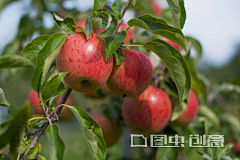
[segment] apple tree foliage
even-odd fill
[[[21,69],[22,67],[34,70],[31,82],[31,86],[38,94],[41,100],[41,106],[50,112],[43,115],[32,115],[32,109],[28,101],[21,107],[17,107],[8,102],[2,89],[0,87],[0,106],[9,107],[9,113],[13,118],[0,125],[0,149],[5,151],[9,154],[0,154],[0,159],[21,159],[24,154],[29,159],[37,159],[44,160],[45,158],[41,155],[42,145],[38,142],[33,143],[40,130],[44,128],[51,145],[51,159],[63,159],[65,149],[65,145],[59,133],[59,126],[55,124],[58,120],[51,117],[59,106],[55,106],[54,102],[58,96],[62,95],[66,91],[66,87],[62,80],[68,73],[53,73],[56,68],[55,60],[69,34],[73,34],[77,28],[86,34],[87,39],[91,36],[89,35],[99,27],[105,30],[98,34],[105,39],[106,47],[106,60],[113,54],[118,66],[124,59],[123,48],[129,48],[138,50],[147,54],[154,52],[161,60],[160,67],[154,69],[160,80],[157,86],[166,91],[168,95],[175,99],[175,105],[171,120],[175,120],[184,110],[183,106],[187,103],[188,93],[191,88],[195,91],[200,101],[199,113],[197,118],[189,127],[168,127],[162,132],[169,135],[179,134],[187,137],[191,134],[203,133],[206,134],[222,134],[231,135],[235,142],[240,139],[240,124],[238,118],[229,113],[225,113],[218,115],[208,107],[213,100],[209,102],[208,94],[215,98],[221,95],[232,93],[240,95],[240,87],[229,83],[225,83],[210,87],[207,84],[207,78],[197,72],[196,65],[202,57],[202,48],[200,43],[192,37],[185,36],[181,31],[184,26],[186,18],[186,13],[184,5],[184,0],[167,0],[169,8],[164,10],[164,14],[160,15],[156,17],[151,15],[152,10],[147,1],[139,0],[135,0],[124,3],[118,0],[114,2],[106,7],[106,0],[94,0],[92,13],[87,12],[85,28],[76,25],[74,18],[78,13],[74,10],[70,11],[66,10],[68,17],[61,13],[53,13],[53,18],[57,26],[52,29],[47,29],[33,26],[33,19],[26,14],[21,19],[17,36],[4,49],[0,57],[0,70],[14,68]],[[107,152],[101,128],[91,117],[87,112],[76,106],[66,106],[73,112],[81,126],[88,142],[91,153],[94,160],[105,160]],[[186,159],[202,159],[217,160],[228,159],[235,156],[229,153],[232,145],[228,144],[223,148],[162,148],[156,150],[156,159],[172,160],[176,159],[180,150]],[[120,31],[117,30],[123,21],[123,16],[125,11],[128,7],[142,14],[130,20],[127,23],[129,27]],[[107,105],[106,115],[108,114],[115,119],[118,119],[119,102],[112,102]],[[129,45],[123,43],[129,29],[142,30],[141,34],[136,35]],[[32,37],[35,32],[30,29],[26,29],[26,25],[32,27],[41,34],[23,47],[21,43]],[[43,10],[54,12],[42,1],[32,0],[31,5],[33,6],[40,5]],[[0,12],[8,5],[15,0],[0,0]],[[180,46],[181,50],[176,49],[162,39],[162,36],[174,42]],[[192,49],[196,49],[197,57],[191,56]],[[34,18],[42,20],[38,15]],[[221,131],[223,125],[225,130]],[[164,76],[164,80],[160,79]]]

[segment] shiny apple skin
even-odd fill
[[[95,114],[97,115],[93,115],[92,118],[98,123],[102,130],[104,139],[106,144],[106,147],[110,147],[114,145],[118,140],[121,135],[121,127],[117,125],[110,119],[104,115],[102,114]]]
[[[191,89],[189,92],[189,97],[187,106],[183,113],[172,123],[177,125],[181,125],[180,126],[186,125],[192,122],[196,118],[198,111],[198,101],[197,97],[193,91]]]
[[[122,110],[122,113],[125,124],[134,132],[140,134],[145,134],[143,135],[148,136],[151,134],[157,133],[163,129],[168,123],[170,119],[172,111],[172,105],[170,100],[167,94],[163,91],[153,86],[149,85],[149,87],[139,96],[135,98],[124,98]]]
[[[105,84],[109,77],[111,73],[113,65],[113,59],[112,55],[106,62],[105,59],[105,41],[100,37],[93,33],[91,33],[90,37],[87,41],[85,34],[83,32],[80,32],[69,35],[56,59],[57,68],[59,72],[70,72],[64,78],[64,82],[71,88],[76,91],[83,92],[88,92],[95,91],[101,88]]]
[[[144,54],[140,52],[132,50],[123,50],[123,54],[125,55],[125,59],[123,61],[120,65],[116,65],[115,61],[114,64],[112,72],[107,82],[107,85],[110,91],[114,94],[120,97],[136,97],[140,95],[148,86],[151,82],[153,73],[153,68],[150,59]]]

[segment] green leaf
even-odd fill
[[[0,105],[8,107],[12,106],[9,104],[9,103],[6,99],[4,92],[2,88],[0,88]]]
[[[184,5],[184,0],[167,0],[168,4],[172,14],[172,18],[174,26],[180,29],[182,29],[185,23],[186,17],[186,13]]]
[[[233,92],[239,94],[240,94],[240,86],[238,85],[233,84],[225,82],[220,85],[218,85],[214,86],[214,91],[218,93],[228,93]]]
[[[186,62],[185,61],[180,52],[169,44],[162,40],[158,39],[154,39],[154,40],[148,42],[144,44],[144,47],[151,50],[152,51],[158,55],[165,64],[171,74],[172,75],[178,90],[179,97],[180,103],[187,98],[188,98],[188,94],[191,87],[191,79]]]
[[[59,73],[53,77],[48,81],[44,87],[42,94],[43,103],[47,103],[45,102],[47,101],[52,97],[59,96],[63,94],[65,90],[65,88],[63,84],[62,79],[66,76],[67,72],[61,72],[63,73]]]
[[[121,49],[117,49],[116,53],[114,53],[114,55],[116,60],[116,64],[119,65],[122,63],[125,57],[124,53],[123,55],[123,50]]]
[[[103,8],[107,1],[108,0],[94,0],[93,13],[93,18],[96,18],[97,14],[97,13],[94,12],[96,11]]]
[[[187,41],[190,42],[192,47],[194,47],[197,52],[198,56],[198,62],[202,57],[202,47],[199,41],[191,37],[186,37]]]
[[[87,39],[88,40],[91,34],[92,30],[92,23],[90,17],[91,16],[87,17],[85,24],[86,37]]]
[[[110,23],[110,24],[109,28],[107,25],[108,28],[104,31],[99,34],[99,36],[104,37],[104,38],[112,36],[112,35],[114,32],[116,28],[116,26],[112,20]]]
[[[102,19],[100,18],[92,18],[91,21],[92,25],[92,29],[98,28],[102,28]]]
[[[8,110],[8,114],[14,116],[19,110],[15,105],[11,105]]]
[[[106,149],[105,140],[104,142],[102,131],[99,125],[93,120],[91,116],[90,116],[84,111],[81,108],[72,106],[68,106],[66,105],[74,114],[78,120],[84,132],[85,136],[87,140],[94,160],[104,160],[106,157]]]
[[[30,59],[32,59],[36,57],[39,52],[43,49],[47,42],[50,36],[48,35],[43,35],[39,36],[32,40],[32,42],[27,45],[22,51],[22,55],[27,58]]]
[[[183,34],[180,29],[169,26],[164,20],[153,17],[150,15],[143,15],[138,18],[132,19],[128,21],[128,25],[131,26],[137,26],[153,33],[167,38],[168,39],[176,43],[182,47],[185,51],[187,51],[186,46],[186,40]]]
[[[178,155],[179,148],[169,147],[165,147],[167,148],[162,147],[162,148],[157,149],[156,156],[156,160],[176,160]]]
[[[60,17],[54,13],[53,16],[53,20],[54,18],[55,22],[58,27],[59,28],[64,31],[65,31],[69,34],[73,34],[75,32],[75,28],[74,27],[72,27],[76,25],[74,19],[72,17],[68,17],[64,19]]]
[[[2,55],[12,55],[17,54],[20,49],[20,40],[16,38],[14,40],[7,44],[2,52],[1,56]]]
[[[5,68],[15,68],[20,67],[31,68],[35,68],[35,64],[33,62],[26,58],[18,55],[0,55],[0,69]]]
[[[105,55],[106,62],[110,56],[114,54],[122,43],[126,36],[127,36],[126,31],[122,31],[118,33],[113,36],[106,38],[105,37],[106,47],[106,57]]]
[[[10,143],[10,152],[11,156],[16,157],[17,149],[19,145],[20,141],[20,139],[23,128],[25,125],[30,116],[29,108],[29,104],[27,105],[26,105],[22,108],[19,111],[15,116],[12,121],[7,130],[2,134],[1,133],[0,140],[0,148],[2,148],[7,145],[6,144]]]
[[[221,157],[228,154],[229,153],[230,153],[232,146],[232,144],[226,144],[228,145],[223,146],[225,147],[217,148],[216,154],[214,155],[216,155],[216,159],[218,160],[222,160]]]
[[[209,108],[206,106],[200,105],[199,107],[199,111],[198,111],[200,116],[203,116],[208,119],[208,122],[212,124],[212,126],[220,128],[220,121],[216,114]]]
[[[59,53],[62,46],[67,38],[67,34],[61,33],[58,33],[51,35],[43,49],[38,53],[37,58],[37,67],[32,78],[31,86],[35,91],[39,92],[42,87],[42,84],[45,77],[52,63],[56,58]]]
[[[198,97],[200,97],[203,102],[204,103],[206,104],[207,99],[207,95],[206,88],[203,82],[200,78],[196,69],[194,59],[191,57],[190,56],[187,60],[188,67],[191,77],[192,87],[196,93]]]
[[[28,154],[27,155],[28,158],[31,159],[36,159],[37,155],[42,151],[42,145],[38,142],[37,142],[34,147],[30,149]]]
[[[87,34],[84,28],[80,26],[72,26],[75,28],[83,32],[84,32],[85,35],[87,35]]]
[[[51,143],[51,150],[52,148],[51,156],[51,160],[62,160],[64,155],[65,145],[61,137],[59,132],[59,128],[58,125],[54,124],[50,124],[50,125],[46,130],[46,134],[48,137]]]
[[[40,160],[46,160],[46,158],[40,155],[40,157],[39,155]]]
[[[116,2],[112,3],[111,7],[114,12],[117,19],[118,20],[120,20],[122,18],[121,15],[121,8],[119,6],[118,1],[114,1]]]
[[[222,115],[221,113],[220,119],[225,129],[226,128],[227,128],[229,133],[231,137],[234,141],[238,141],[240,138],[240,123],[239,119],[235,116],[229,113],[223,113]]]

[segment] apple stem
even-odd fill
[[[131,4],[132,0],[129,0],[127,5],[124,10],[121,16],[123,18],[126,11],[130,4]]]
[[[40,138],[41,136],[49,125],[50,124],[49,122],[45,122],[38,131],[34,132],[35,135],[36,133],[36,135],[29,146],[28,146],[27,150],[23,153],[22,154],[19,159],[20,160],[24,160],[29,152],[31,148],[33,148]],[[64,104],[66,101],[72,90],[70,87],[67,87],[58,105]],[[51,122],[51,123],[55,123],[59,120],[56,120],[55,115],[53,110],[47,119],[48,118]],[[59,116],[63,106],[62,106],[58,108],[56,112],[58,116]]]

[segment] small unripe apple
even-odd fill
[[[190,90],[189,95],[188,103],[185,110],[184,111],[173,123],[175,125],[180,125],[180,126],[189,124],[190,123],[194,120],[197,115],[198,111],[198,100],[195,94],[192,90]]]
[[[164,42],[165,41],[178,50],[180,49],[180,46],[174,42],[164,37],[163,38]]]
[[[101,98],[107,96],[110,92],[110,91],[105,83],[100,89],[94,92],[82,92],[82,95],[86,96],[84,97],[93,98]]]
[[[125,124],[134,132],[140,134],[145,134],[143,135],[148,136],[151,134],[157,133],[163,129],[168,123],[172,112],[172,105],[170,100],[167,94],[163,91],[153,86],[149,85],[149,87],[139,96],[135,98],[124,98],[122,109],[122,113]]]
[[[68,107],[64,106],[63,107],[61,111],[59,119],[62,120],[68,120],[72,117],[73,113],[72,112]],[[65,104],[71,106],[75,106],[76,104],[72,96],[70,94],[68,98],[65,103]],[[56,107],[60,101],[62,97],[63,96],[61,96],[57,98],[55,102]]]
[[[115,63],[114,63],[112,72],[107,82],[107,85],[111,92],[116,95],[120,97],[134,97],[138,96],[147,88],[150,83],[152,79],[153,72],[153,68],[150,59],[144,54],[140,52],[132,50],[123,50],[123,54],[125,55],[125,59],[123,61],[119,66]]]
[[[34,113],[37,114],[44,114],[44,112],[42,106],[38,106],[40,102],[40,98],[38,97],[38,93],[36,91],[32,90],[31,90],[28,95],[28,100],[29,98],[31,107],[34,106]]]
[[[98,123],[102,130],[104,139],[106,144],[106,147],[110,147],[116,143],[121,135],[121,127],[117,125],[109,118],[102,114],[95,114],[97,115],[93,115],[92,118]]]
[[[109,77],[111,73],[113,65],[113,59],[112,55],[106,62],[105,59],[105,41],[100,37],[94,33],[91,33],[90,37],[87,41],[85,34],[83,32],[80,32],[69,35],[62,48],[56,59],[57,68],[59,72],[69,72],[64,78],[64,82],[71,88],[76,91],[83,92],[88,92],[95,91],[101,88],[105,84]]]
[[[163,11],[159,3],[155,0],[151,0],[150,3],[151,6],[153,11],[153,15],[157,16],[161,15]]]

